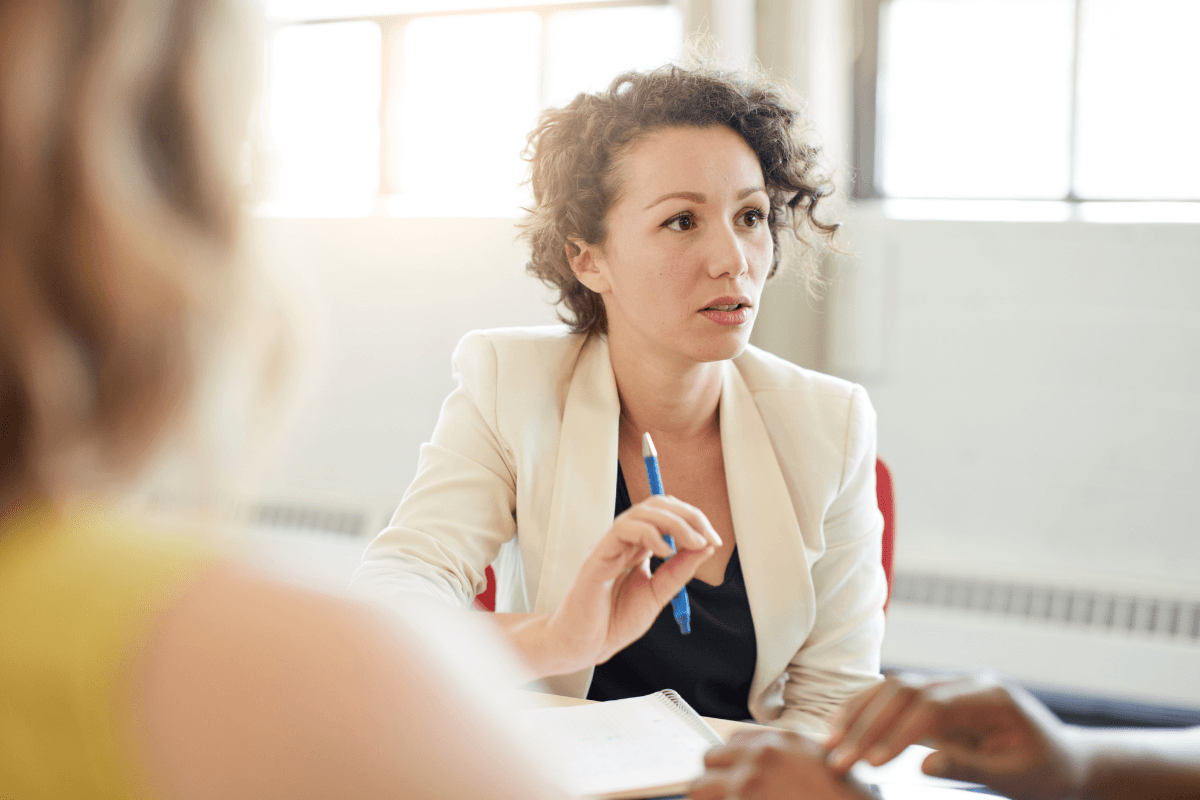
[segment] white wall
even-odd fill
[[[1037,686],[1200,709],[1200,642],[1190,635],[1200,587],[1200,225],[1061,222],[962,222],[888,219],[876,205],[852,211],[845,227],[855,255],[837,261],[828,307],[824,361],[831,371],[863,382],[879,413],[879,451],[892,467],[896,494],[898,578],[918,573],[1039,587],[1041,594],[1111,595],[1157,599],[1162,616],[1150,630],[1142,610],[1136,627],[1062,618],[1056,611],[1024,616],[900,602],[892,607],[884,649],[884,663],[940,669],[992,668]],[[1177,606],[1184,613],[1177,630],[1167,630],[1169,610]]]
[[[880,451],[894,468],[900,517],[898,565],[1109,584],[1115,581],[1200,596],[1200,287],[1200,225],[1013,222],[951,222],[890,220],[873,207],[852,213],[846,228],[858,258],[843,260],[831,298],[829,365],[833,370],[864,382],[880,414]]]
[[[419,445],[429,438],[443,398],[453,387],[450,358],[455,344],[469,329],[555,322],[544,285],[523,273],[529,253],[514,241],[517,232],[511,219],[408,219],[369,217],[353,219],[255,218],[253,226],[274,273],[295,278],[307,300],[316,345],[309,347],[310,388],[299,413],[289,423],[285,444],[262,487],[264,497],[370,510],[379,524],[399,500],[415,472]]]

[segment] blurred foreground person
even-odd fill
[[[913,679],[893,677],[857,695],[840,711],[832,734],[824,747],[794,734],[767,732],[742,735],[706,755],[707,774],[693,785],[690,796],[696,800],[793,800],[851,799],[875,797],[845,774],[863,756],[875,767],[896,758],[909,744],[921,743],[937,749],[924,760],[922,771],[937,777],[981,783],[1014,800],[1200,798],[1200,728],[1181,730],[1142,730],[1085,728],[1064,724],[1028,692],[984,675],[926,684]]]
[[[181,423],[243,296],[246,275],[237,265],[239,206],[236,166],[245,128],[251,27],[242,23],[237,0],[2,0],[0,4],[0,797],[22,800],[45,798],[450,798],[559,796],[506,737],[481,720],[467,696],[415,651],[417,639],[356,605],[269,582],[183,536],[163,536],[117,511],[122,498]]]

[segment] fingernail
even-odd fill
[[[886,756],[886,748],[882,745],[878,745],[871,748],[868,752],[866,756],[867,761],[876,767],[883,761]]]
[[[923,769],[926,774],[933,776],[939,776],[945,774],[948,767],[947,758],[943,753],[935,751],[926,758],[923,765]]]

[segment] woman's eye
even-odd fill
[[[743,224],[748,227],[755,227],[761,222],[765,220],[765,215],[760,209],[748,209],[742,216]]]
[[[672,218],[663,224],[669,229],[679,231],[691,231],[695,226],[695,222],[694,217],[690,214],[685,213]]]

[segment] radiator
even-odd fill
[[[946,670],[990,668],[1032,686],[1050,690],[1096,695],[1117,700],[1200,709],[1200,597],[1111,591],[1106,588],[956,576],[916,571],[897,571],[882,657],[888,666]]]

